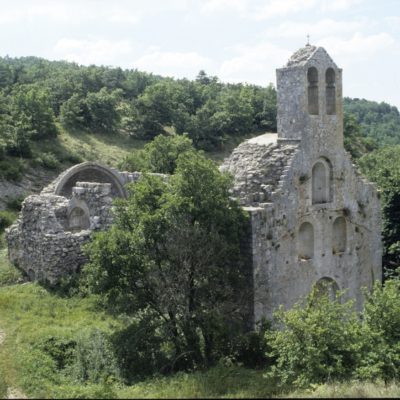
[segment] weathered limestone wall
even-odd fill
[[[107,229],[112,222],[112,202],[114,197],[125,197],[125,184],[137,182],[141,178],[141,173],[119,172],[96,163],[83,163],[75,166],[66,171],[57,178],[38,195],[30,196],[24,200],[19,218],[8,230],[7,237],[10,261],[27,274],[31,280],[46,281],[51,284],[55,284],[63,277],[76,272],[87,260],[82,250],[82,245],[88,242],[94,230]],[[81,177],[90,180],[80,182]]]
[[[354,299],[358,308],[362,306],[362,287],[370,288],[374,281],[381,278],[381,237],[380,202],[374,186],[361,177],[343,146],[342,81],[342,73],[323,48],[307,46],[294,54],[285,67],[277,70],[278,106],[278,135],[264,135],[241,144],[225,162],[223,168],[234,174],[235,182],[233,193],[250,213],[252,224],[252,237],[250,241],[254,281],[254,320],[272,316],[274,310],[281,305],[288,308],[304,297],[321,281],[330,281],[335,289],[346,290],[345,297]]]
[[[69,200],[61,196],[51,195],[40,196],[34,195],[27,198],[23,203],[19,220],[9,229],[7,236],[10,261],[28,275],[31,280],[47,281],[51,283],[58,281],[60,277],[74,273],[86,259],[81,250],[81,245],[88,241],[91,232],[87,230],[75,233],[64,230],[63,224],[65,223],[69,205]]]
[[[7,234],[10,261],[25,272],[31,280],[47,281],[51,284],[58,282],[60,278],[76,272],[87,259],[82,250],[82,245],[89,240],[92,230],[107,228],[112,221],[110,212],[112,204],[111,191],[111,184],[79,182],[72,189],[72,196],[69,200],[63,196],[49,194],[29,196],[23,203],[19,219],[9,230]],[[87,225],[82,223],[87,221]]]

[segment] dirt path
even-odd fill
[[[7,399],[26,399],[28,398],[22,391],[17,388],[14,388],[8,387],[7,394]],[[2,345],[6,337],[6,335],[4,331],[0,329],[0,345]]]

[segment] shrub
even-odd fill
[[[23,202],[26,196],[22,194],[23,195],[20,195],[7,199],[6,202],[7,209],[14,211],[21,211],[22,202]]]
[[[73,354],[73,362],[66,371],[68,373],[77,380],[83,382],[100,383],[119,379],[120,373],[113,351],[111,343],[107,334],[97,329],[82,333],[77,339]]]
[[[5,145],[4,146],[1,142],[0,145],[0,160],[3,160],[4,159],[6,154],[6,150]]]
[[[7,211],[0,211],[0,233],[2,232],[8,227],[12,224],[15,218],[14,216],[11,212]]]
[[[62,337],[50,336],[42,338],[40,342],[35,346],[48,355],[54,361],[55,365],[58,370],[62,370],[73,363],[74,350],[76,346],[76,342],[72,340]]]
[[[267,321],[263,321],[257,331],[251,331],[241,335],[238,335],[233,342],[232,349],[232,354],[234,357],[235,361],[240,363],[247,368],[259,368],[266,367],[270,360],[266,353],[270,350],[267,341],[265,340],[265,336],[270,328],[270,323]]]
[[[7,180],[14,181],[18,181],[21,177],[22,173],[24,169],[23,163],[20,159],[12,158],[14,159],[10,159],[0,160],[0,174]]]
[[[60,164],[58,159],[57,158],[54,153],[48,152],[44,152],[35,160],[37,163],[45,168],[50,169],[55,169],[59,168]]]
[[[360,326],[356,315],[352,310],[352,302],[340,303],[339,299],[331,300],[327,294],[322,294],[314,289],[308,297],[305,305],[297,304],[290,310],[286,311],[280,309],[276,315],[277,321],[281,328],[266,334],[266,339],[271,348],[269,355],[275,358],[276,363],[268,374],[277,379],[282,385],[291,384],[297,387],[306,387],[312,384],[324,383],[331,380],[344,380],[349,378],[357,365],[359,356],[358,354],[361,342],[360,333]]]
[[[193,151],[192,142],[186,135],[181,136],[177,135],[171,136],[167,136],[159,135],[151,142],[145,145],[143,149],[134,151],[130,154],[120,163],[119,167],[131,171],[143,171],[168,174],[173,174],[176,168],[178,157],[182,154],[188,152]]]
[[[374,287],[372,292],[366,294],[366,299],[363,317],[363,355],[360,362],[360,365],[356,372],[356,376],[361,379],[382,379],[386,382],[397,379],[400,373],[400,280],[395,279],[385,281],[384,287],[378,281]]]
[[[129,383],[158,373],[165,372],[168,366],[171,362],[164,348],[165,341],[159,333],[159,327],[156,321],[148,318],[144,318],[134,322],[125,329],[114,334],[112,338],[112,341],[121,371],[122,376]]]

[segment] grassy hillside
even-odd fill
[[[123,157],[133,150],[143,147],[146,142],[142,140],[132,138],[123,134],[93,134],[88,132],[67,130],[59,126],[59,133],[56,139],[49,139],[39,142],[33,143],[33,150],[37,157],[44,153],[50,154],[54,154],[57,159],[61,161],[60,169],[76,162],[89,161],[98,161],[116,167]]]

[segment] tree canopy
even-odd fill
[[[247,273],[240,243],[246,224],[246,216],[238,204],[229,198],[230,178],[220,173],[216,166],[201,154],[192,151],[182,153],[177,159],[175,173],[167,179],[152,175],[144,175],[140,181],[129,189],[130,197],[117,203],[115,213],[115,223],[109,231],[96,234],[88,249],[90,261],[84,269],[85,281],[90,291],[101,294],[109,307],[116,311],[138,316],[141,321],[147,320],[156,325],[164,334],[173,350],[169,358],[185,368],[212,364],[220,356],[221,344],[229,334],[245,328]]]

